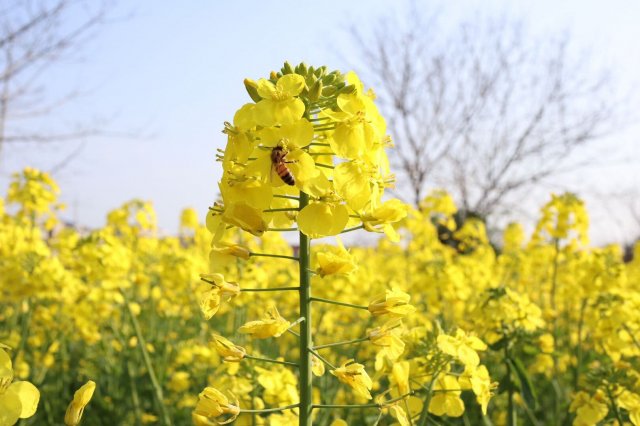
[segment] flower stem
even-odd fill
[[[146,347],[146,342],[142,334],[141,329],[136,317],[131,308],[127,297],[124,291],[121,288],[120,292],[123,296],[124,302],[128,312],[138,340],[138,345],[141,351],[146,368],[154,390],[154,396],[160,409],[164,425],[171,426],[172,422],[164,402],[164,398],[162,388],[158,380]]]
[[[359,309],[368,310],[368,307],[363,305],[359,305],[343,302],[336,301],[322,298],[312,297],[311,296],[310,301],[312,301],[337,305],[349,307]]]
[[[299,290],[299,289],[298,285],[294,287],[286,287],[264,288],[241,288],[240,291],[243,292],[273,292],[282,291],[295,290]]]
[[[343,230],[344,231],[340,232],[341,234],[351,232],[356,230],[363,229],[364,227],[364,225],[360,225],[358,226],[357,226]]]
[[[274,194],[273,196],[274,198],[278,198],[289,199],[299,201],[299,198],[295,196],[285,195],[278,194]]]
[[[405,398],[414,394],[414,392],[412,391],[405,394],[390,400],[385,401],[381,404],[377,403],[361,404],[350,405],[328,404],[314,404],[311,408],[340,408],[347,409],[370,408],[383,408],[383,407]]]
[[[264,409],[258,409],[254,410],[248,409],[240,409],[240,413],[267,413],[284,411],[290,409],[296,408],[300,406],[300,404],[292,404],[287,406]]]
[[[331,169],[334,169],[335,167],[331,165],[328,165],[319,163],[315,163],[315,166],[320,167]]]
[[[338,368],[335,366],[315,351],[313,349],[309,348],[308,351],[319,359],[329,367],[334,370]]]
[[[295,211],[299,211],[299,208],[274,208],[272,209],[267,209],[263,210],[264,213],[273,212],[282,212]],[[288,227],[287,229],[289,229]]]
[[[298,364],[293,362],[283,361],[267,358],[253,356],[249,355],[245,355],[244,358],[253,360],[266,362],[291,366],[298,367]]]
[[[285,255],[281,255],[264,253],[258,253],[250,252],[250,257],[265,257],[280,258],[294,260],[298,261],[300,259],[297,257],[289,256]]]
[[[368,336],[363,338],[353,339],[351,340],[332,343],[322,345],[314,346],[313,349],[315,350],[332,347],[347,345],[361,342],[369,340]]]
[[[311,282],[309,270],[310,266],[310,242],[308,236],[300,232],[299,235],[299,271],[300,287],[299,291],[300,317],[305,319],[300,326],[300,332],[299,349],[300,353],[299,368],[300,403],[299,418],[299,426],[312,426],[312,418],[311,414],[312,408],[312,359],[309,351],[312,345],[311,324]],[[307,206],[309,202],[309,195],[301,191],[300,196],[300,210]]]
[[[267,231],[280,232],[287,232],[298,231],[298,229],[296,228],[267,228]]]

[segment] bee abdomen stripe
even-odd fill
[[[282,175],[281,177],[283,181],[287,184],[292,186],[295,184],[295,180],[292,174],[290,173],[285,174],[287,175]]]

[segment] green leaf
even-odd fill
[[[524,401],[531,410],[535,410],[537,405],[537,399],[536,395],[535,390],[527,373],[522,362],[517,358],[515,359],[509,359],[508,361],[511,365],[517,376],[520,384],[520,392],[522,396]]]

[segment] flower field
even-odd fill
[[[541,208],[535,230],[527,236],[519,224],[508,225],[498,246],[491,243],[481,219],[460,220],[453,198],[442,190],[435,190],[414,208],[383,194],[395,181],[386,155],[393,156],[392,144],[370,88],[366,90],[356,75],[286,63],[282,70],[258,81],[244,80],[252,102],[242,105],[224,129],[229,141],[218,157],[223,171],[218,201],[211,206],[203,224],[193,209],[183,210],[178,236],[159,236],[152,204],[136,199],[108,213],[105,227],[84,232],[60,222],[59,188],[47,174],[30,168],[17,175],[0,204],[0,426],[16,424],[117,425],[161,424],[307,425],[551,425],[640,424],[640,245],[632,261],[624,264],[619,246],[591,247],[588,241],[588,216],[583,202],[573,194],[555,195]],[[340,235],[380,234],[375,246],[345,246]]]

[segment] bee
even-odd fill
[[[271,159],[273,168],[283,182],[291,186],[295,185],[295,179],[290,170],[287,168],[286,163],[291,163],[291,161],[285,161],[285,158],[288,153],[282,146],[277,146],[272,149],[271,155]]]

